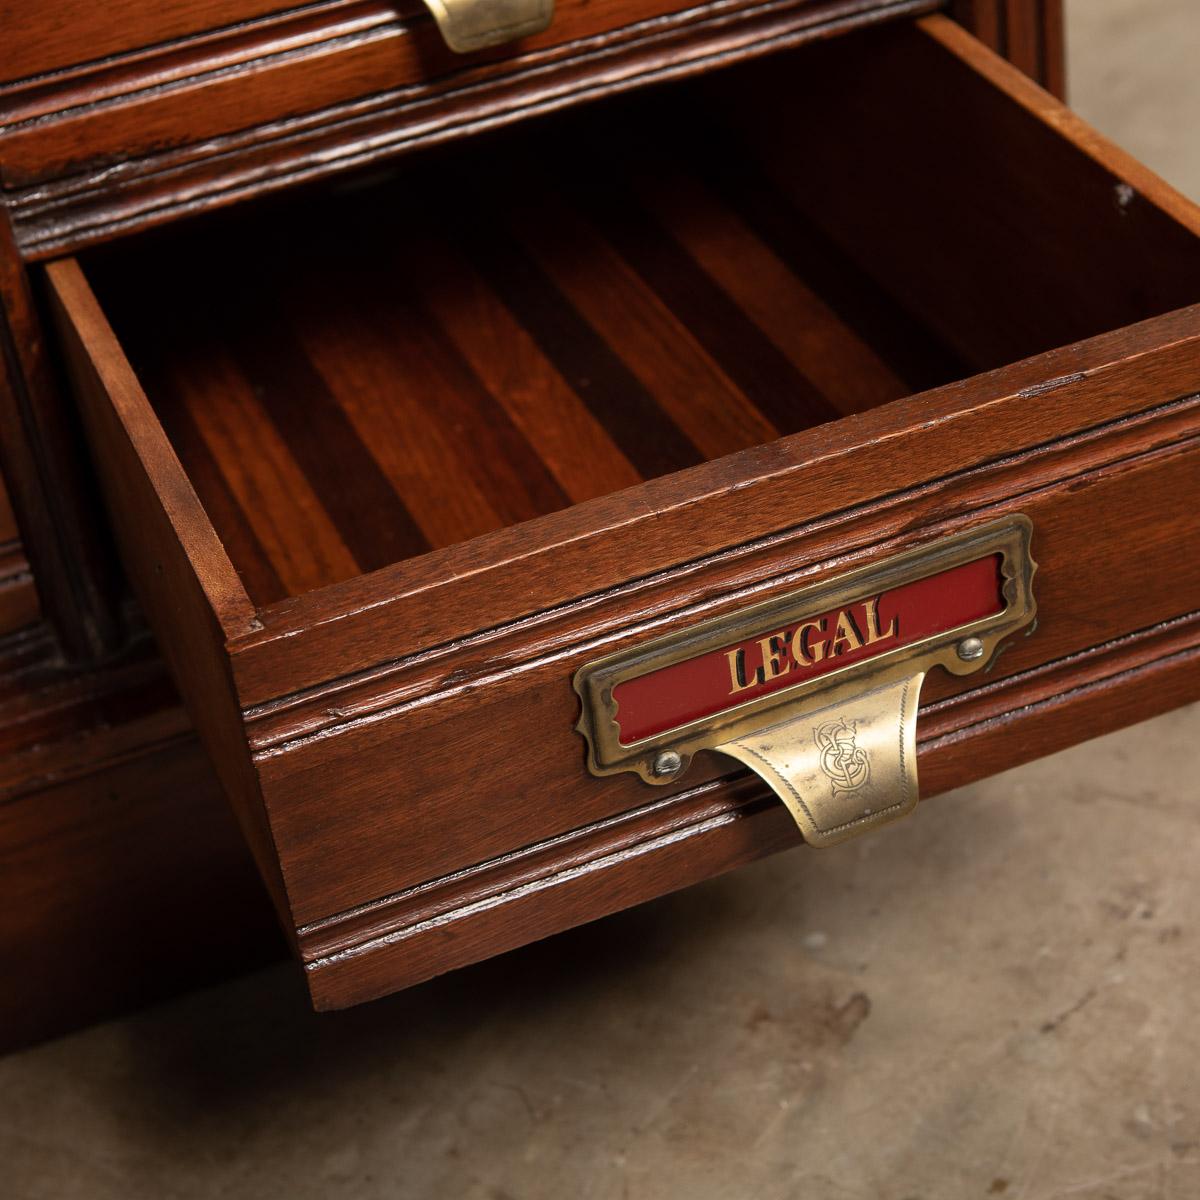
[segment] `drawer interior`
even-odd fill
[[[1065,139],[915,27],[900,23],[574,111],[415,156],[385,176],[175,228],[86,256],[85,271],[256,608],[1014,361],[1200,300],[1200,242],[1076,141]]]

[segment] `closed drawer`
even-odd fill
[[[23,256],[42,259],[170,219],[294,185],[421,144],[438,142],[635,86],[644,77],[675,78],[774,45],[790,44],[908,12],[930,11],[938,0],[476,0],[448,0],[462,32],[475,25],[474,10],[501,17],[497,37],[551,16],[546,29],[465,53],[451,51],[430,10],[446,10],[446,0],[325,0],[321,4],[290,5],[264,0],[181,0],[168,4],[121,0],[118,12],[71,0],[29,6],[0,2],[0,27],[10,34],[0,75],[0,186]]]
[[[1196,210],[948,21],[932,18],[845,37],[410,160],[393,178],[173,230],[45,268],[51,304],[128,569],[292,934],[318,1006],[349,1005],[662,892],[800,840],[779,802],[726,756],[703,753],[670,785],[588,772],[572,676],[599,657],[1017,512],[1032,521],[1038,622],[978,675],[931,674],[922,695],[918,741],[923,793],[940,791],[1197,695],[1200,517],[1188,498],[1200,483],[1200,307],[1200,222]]]

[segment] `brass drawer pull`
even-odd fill
[[[512,41],[541,32],[548,27],[553,16],[554,0],[423,0],[433,16],[446,43],[452,51],[463,54]]]
[[[573,683],[583,702],[578,728],[589,744],[588,767],[596,776],[633,771],[649,783],[665,784],[681,778],[695,752],[708,749],[733,757],[757,773],[779,795],[810,844],[831,845],[909,812],[917,805],[916,714],[924,677],[935,665],[962,676],[988,664],[1002,639],[1032,622],[1037,611],[1032,592],[1031,522],[1016,514],[812,586],[609,655],[580,669]]]

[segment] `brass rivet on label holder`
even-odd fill
[[[980,638],[972,636],[964,639],[958,644],[957,651],[959,657],[964,661],[973,661],[983,657],[986,647]]]
[[[1037,609],[1032,592],[1031,521],[1015,514],[745,609],[738,610],[611,654],[578,670],[573,684],[583,703],[578,728],[588,743],[588,768],[596,776],[631,771],[652,785],[671,783],[682,777],[695,753],[706,749],[732,757],[761,776],[786,806],[808,842],[826,846],[899,817],[917,805],[916,716],[924,677],[937,665],[958,676],[983,669],[1003,638],[1032,622]]]
[[[677,752],[669,750],[656,755],[653,765],[654,775],[661,777],[668,777],[677,774],[683,766],[683,761]]]

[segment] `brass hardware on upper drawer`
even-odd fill
[[[542,31],[548,27],[553,16],[554,0],[424,0],[449,48],[458,53],[466,53],[516,40]]]

